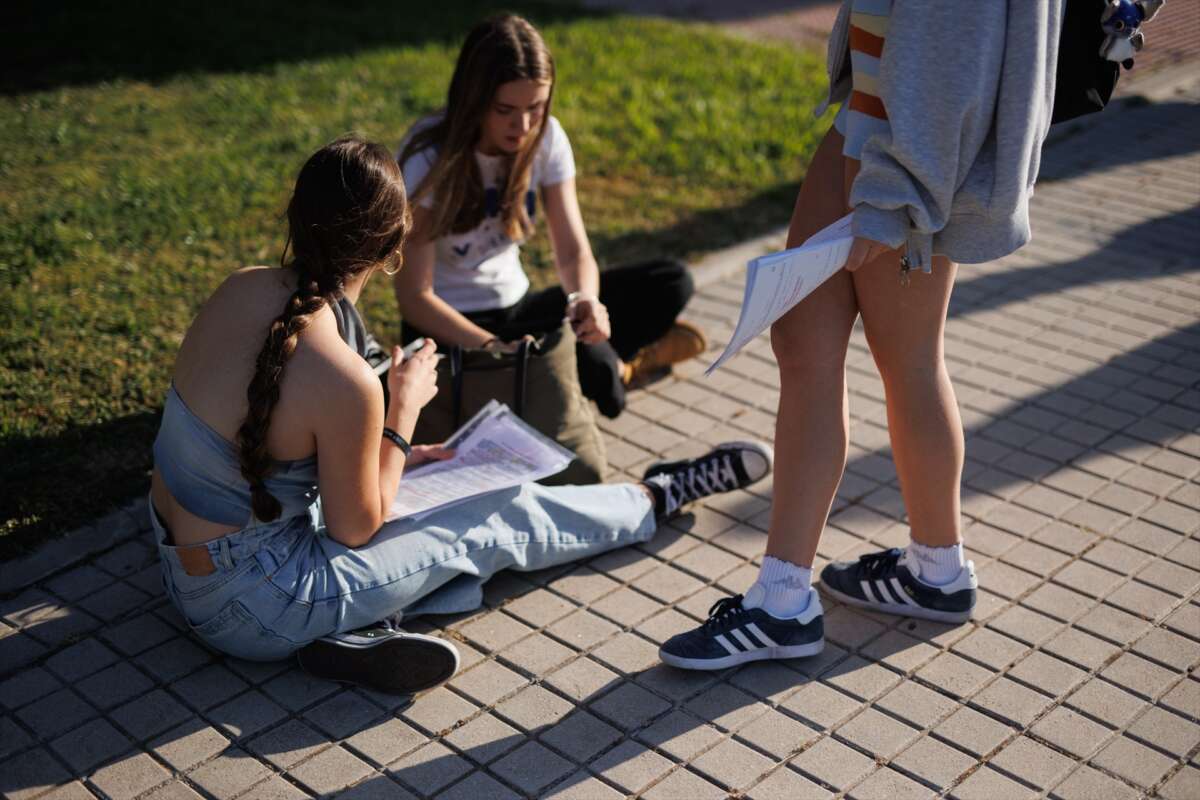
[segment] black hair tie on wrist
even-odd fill
[[[398,432],[385,426],[382,433],[383,437],[393,442],[398,447],[399,447],[406,457],[410,456],[412,452],[412,447]]]

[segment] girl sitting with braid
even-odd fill
[[[769,473],[772,456],[764,446],[725,445],[698,459],[656,466],[639,484],[547,488],[534,483],[467,501],[419,520],[383,522],[406,468],[452,455],[438,446],[408,446],[420,410],[436,393],[433,341],[407,361],[394,348],[387,404],[379,381],[364,359],[364,327],[353,305],[374,272],[396,272],[411,220],[400,169],[386,148],[348,137],[321,148],[301,169],[288,209],[289,236],[282,268],[248,267],[230,275],[201,309],[181,345],[155,446],[150,508],[168,595],[200,639],[219,650],[247,659],[274,660],[298,653],[301,666],[319,676],[395,693],[415,693],[448,679],[458,667],[458,654],[450,642],[398,630],[400,617],[468,611],[481,605],[483,583],[499,569],[535,570],[651,538],[659,521],[705,493],[742,488]],[[693,480],[702,469],[707,483]]]

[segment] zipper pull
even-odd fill
[[[907,287],[910,283],[910,273],[912,268],[912,264],[906,252],[901,256],[900,263],[900,285],[903,287]]]

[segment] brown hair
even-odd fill
[[[281,515],[280,503],[264,486],[274,463],[267,451],[266,441],[272,413],[279,398],[281,376],[302,332],[317,311],[340,298],[347,280],[368,269],[399,261],[402,242],[412,226],[404,185],[397,163],[383,146],[354,137],[343,137],[319,149],[301,168],[287,210],[288,234],[280,264],[296,273],[297,287],[280,315],[271,323],[264,344],[257,357],[254,374],[247,389],[248,413],[237,434],[241,474],[250,483],[252,511],[259,521],[271,521]]]
[[[553,59],[539,33],[528,21],[512,14],[491,17],[472,29],[463,45],[450,84],[445,111],[438,122],[415,133],[399,156],[400,164],[431,147],[437,152],[436,162],[413,194],[415,199],[434,195],[430,239],[471,230],[481,222],[485,213],[482,181],[474,153],[483,120],[500,85],[516,80],[548,82],[551,86],[537,134],[510,160],[506,184],[501,193],[500,215],[505,233],[515,241],[532,231],[532,223],[524,199],[529,187],[533,163],[548,123],[555,76]]]

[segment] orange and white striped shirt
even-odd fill
[[[889,132],[887,111],[879,92],[879,74],[881,60],[890,18],[892,0],[851,0],[849,38],[852,78],[852,90],[849,98],[838,112],[834,125],[845,140],[843,152],[846,157],[860,159],[864,142],[872,135]]]

